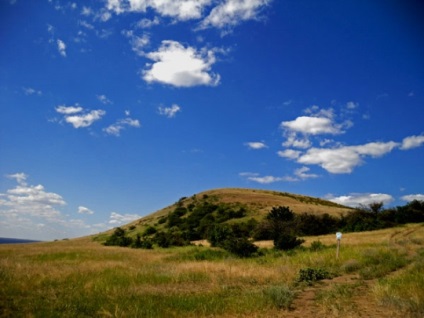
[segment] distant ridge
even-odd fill
[[[34,240],[22,239],[10,238],[6,238],[0,237],[0,244],[18,244],[33,243],[40,242],[42,241]]]

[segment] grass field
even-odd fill
[[[325,317],[360,317],[366,308],[373,317],[383,317],[389,313],[399,313],[403,317],[424,315],[424,225],[416,224],[381,231],[344,234],[339,259],[335,257],[335,236],[307,237],[303,248],[289,252],[278,252],[271,249],[269,242],[261,242],[263,256],[247,259],[236,258],[224,251],[203,246],[193,246],[177,248],[146,250],[102,246],[88,238],[44,243],[9,245],[0,245],[0,317],[301,317],[313,313]],[[322,282],[299,280],[299,273],[302,269],[319,270],[327,273],[329,277]],[[311,243],[319,240],[325,247],[311,251]],[[306,293],[313,293],[311,298],[306,297]],[[337,303],[330,301],[336,297]]]

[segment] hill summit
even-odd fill
[[[243,210],[243,217],[228,218],[227,222],[231,222],[233,218],[241,222],[252,218],[258,221],[263,220],[268,212],[274,207],[283,206],[289,207],[293,212],[298,214],[303,213],[318,215],[328,214],[337,217],[351,211],[351,208],[326,200],[309,196],[269,190],[252,189],[232,188],[223,188],[221,189],[214,189],[198,193],[188,197],[182,197],[176,202],[164,208],[130,223],[122,227],[128,228],[134,231],[139,231],[148,226],[155,226],[160,228],[166,222],[166,218],[178,208],[185,208],[190,213],[194,207],[198,206],[207,202],[215,204],[213,205],[225,206],[234,210]]]

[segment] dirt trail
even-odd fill
[[[388,317],[395,318],[403,318],[408,317],[408,315],[378,303],[372,293],[372,288],[378,279],[366,280],[361,280],[358,274],[341,275],[333,279],[323,280],[303,289],[297,296],[292,305],[292,310],[283,312],[278,317],[296,318],[315,317],[335,317],[352,318],[361,317],[384,318]],[[320,306],[316,300],[318,294],[337,287],[339,285],[351,286],[354,291],[349,303],[339,307],[335,298],[334,302],[334,306]],[[411,235],[419,228],[409,229],[401,230],[392,234],[389,238],[389,244],[400,247],[402,240],[410,239]],[[406,251],[411,258],[416,252],[412,250]],[[394,275],[403,270],[402,268],[394,272],[388,275]]]

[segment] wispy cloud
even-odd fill
[[[177,113],[181,111],[181,107],[179,105],[175,104],[174,104],[170,107],[160,107],[158,108],[159,114],[168,117],[166,118],[171,118],[175,117]]]
[[[83,206],[79,206],[78,209],[78,213],[81,214],[85,214],[90,215],[94,214],[94,212],[88,208],[87,208]]]
[[[213,8],[209,14],[201,23],[201,27],[204,28],[213,27],[221,29],[226,28],[233,27],[239,24],[243,21],[257,19],[260,15],[261,10],[269,4],[272,0],[226,0],[220,2],[217,6]]]
[[[269,147],[263,142],[246,142],[245,144],[249,149],[253,149],[255,150],[267,148]]]
[[[112,212],[110,215],[109,222],[108,222],[110,225],[117,226],[119,225],[128,223],[138,219],[142,217],[141,216],[136,214],[121,214],[116,212]]]
[[[66,44],[61,39],[57,39],[57,47],[58,51],[61,56],[65,57],[67,56],[66,49]]]
[[[96,110],[90,110],[92,111],[86,110],[79,105],[73,106],[66,106],[63,105],[56,107],[56,112],[64,115],[64,120],[75,128],[85,128],[91,126],[95,122],[101,119],[106,113],[105,111],[100,109]]]
[[[127,128],[128,127],[132,127],[137,128],[141,127],[139,120],[127,117],[127,118],[117,120],[117,122],[103,129],[107,134],[115,136],[120,136],[121,131]]]
[[[414,148],[420,147],[424,142],[424,135],[413,135],[415,136],[410,136],[403,139],[402,144],[400,147],[400,149],[404,150],[408,150]]]
[[[30,87],[24,87],[23,90],[25,95],[36,95],[40,96],[42,95],[42,91],[40,90],[35,89]]]
[[[103,95],[98,95],[96,96],[99,101],[103,104],[107,105],[108,104],[113,104],[113,103],[110,99],[106,97],[106,95],[101,94]]]
[[[325,198],[330,201],[347,206],[352,207],[366,206],[372,203],[381,202],[387,204],[393,201],[395,199],[391,195],[382,193],[352,193],[352,194],[341,196],[336,197],[329,195]]]
[[[216,61],[215,54],[217,50],[209,49],[202,49],[198,50],[192,46],[185,47],[177,41],[164,40],[157,51],[147,53],[146,57],[153,61],[153,64],[146,64],[146,69],[142,72],[142,76],[145,81],[149,83],[157,82],[178,87],[189,87],[202,85],[215,86],[219,84],[220,78],[218,74],[211,72],[211,67]]]

